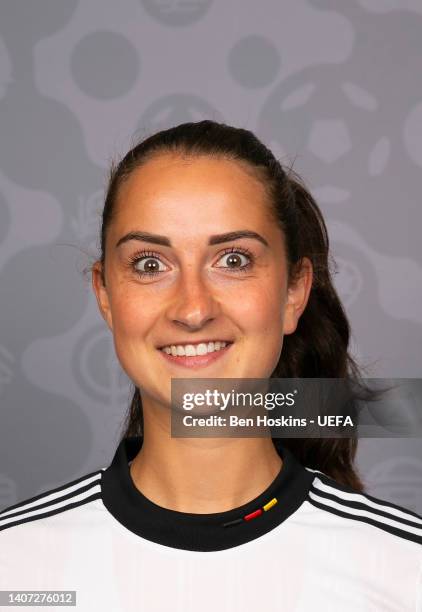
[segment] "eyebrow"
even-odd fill
[[[249,230],[239,230],[221,234],[209,236],[208,245],[214,245],[236,240],[243,238],[251,238],[256,240],[268,247],[270,247],[266,239],[256,232]],[[132,231],[120,238],[117,243],[115,248],[131,240],[134,240],[151,243],[164,246],[173,247],[170,239],[165,236],[155,234],[147,232]]]

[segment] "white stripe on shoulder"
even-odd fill
[[[38,507],[18,515],[10,515],[6,517],[0,516],[0,528],[1,528],[11,523],[21,522],[28,518],[34,518],[47,512],[53,513],[56,511],[65,510],[68,506],[72,506],[75,504],[82,503],[85,498],[88,498],[95,494],[101,494],[101,486],[98,482],[98,484],[79,494],[72,495],[72,497],[61,501],[54,502],[42,508]]]
[[[372,509],[387,513],[394,519],[396,517],[413,523],[417,526],[422,528],[422,518],[419,518],[412,514],[394,507],[387,502],[376,502],[370,499],[365,495],[358,492],[346,492],[334,486],[331,486],[323,482],[316,476],[312,484],[314,488],[330,494],[338,498],[342,502],[341,509],[348,511],[353,510],[347,504],[347,502],[355,502],[363,504],[367,507],[369,512]],[[333,501],[324,497],[318,496],[318,502],[330,505]],[[387,519],[374,512],[373,514],[377,520],[386,521]],[[400,523],[402,529],[404,524]]]
[[[329,508],[333,508],[350,515],[353,518],[364,517],[372,520],[378,523],[382,528],[382,525],[388,525],[402,531],[410,533],[422,538],[422,528],[413,527],[386,517],[380,516],[369,511],[348,507],[343,504],[332,501],[314,494],[313,492],[309,492],[310,498]]]
[[[49,508],[57,501],[66,496],[70,496],[72,502],[76,498],[77,492],[81,489],[90,485],[94,486],[98,482],[100,481],[102,472],[106,468],[103,468],[96,473],[88,477],[80,479],[76,483],[54,489],[37,496],[37,499],[29,502],[24,501],[10,508],[7,508],[0,513],[0,525],[5,524],[3,519],[13,515],[14,516],[19,513],[19,518],[26,516],[22,511],[35,509],[39,506],[43,506],[44,511],[47,504]],[[86,494],[92,494],[93,490],[90,487]],[[67,502],[70,500],[67,497]]]

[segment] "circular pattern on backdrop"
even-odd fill
[[[49,245],[37,245],[24,248],[8,259],[1,271],[1,283],[6,290],[2,291],[1,300],[2,333],[1,341],[4,346],[11,347],[14,353],[18,354],[34,341],[45,336],[51,337],[60,334],[74,326],[84,313],[89,297],[81,283],[80,276],[76,273],[74,251],[66,245],[58,243]]]
[[[128,380],[119,363],[115,351],[112,337],[105,325],[96,325],[81,336],[74,347],[72,358],[72,370],[79,386],[85,393],[95,401],[104,402],[115,405],[119,405],[127,403],[129,395],[129,387]]]
[[[254,35],[250,35],[239,40],[230,51],[228,58],[228,64],[229,70],[234,80],[244,87],[252,89],[264,87],[272,83],[276,77],[280,69],[281,62],[279,53],[272,41],[262,36]]]
[[[143,7],[148,14],[162,24],[170,26],[187,26],[201,19],[208,10],[211,5],[213,0],[191,0],[188,2],[181,0],[141,0]]]
[[[78,0],[66,0],[66,2],[57,2],[57,0],[38,0],[35,2],[29,2],[20,0],[12,2],[0,2],[0,30],[6,39],[11,40],[13,38],[18,41],[21,49],[27,45],[33,45],[35,41],[50,36],[59,29],[64,28],[66,24],[71,18],[78,5]]]
[[[140,61],[137,50],[129,40],[120,33],[109,31],[97,31],[88,34],[79,41],[73,51],[71,59],[71,72],[74,80],[80,89],[88,96],[104,100],[116,98],[128,93],[133,86],[140,72]]]

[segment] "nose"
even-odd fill
[[[174,323],[187,327],[192,330],[201,329],[207,322],[212,320],[217,316],[219,309],[219,305],[213,294],[212,288],[204,281],[199,272],[191,270],[180,276],[180,281],[175,289],[176,297],[167,310],[167,317]]]

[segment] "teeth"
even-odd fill
[[[226,346],[228,342],[220,341],[215,341],[217,342],[202,343],[195,345],[190,344],[186,345],[174,345],[163,347],[162,350],[168,354],[175,356],[189,356],[204,355],[211,352],[218,351]]]

